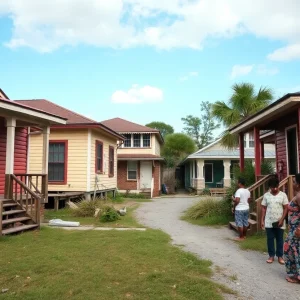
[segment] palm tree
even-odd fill
[[[271,89],[266,87],[261,87],[256,95],[255,89],[253,84],[247,83],[241,83],[239,84],[234,84],[232,87],[233,93],[229,100],[228,104],[222,101],[218,101],[212,105],[212,114],[227,128],[222,134],[221,144],[225,147],[229,149],[234,148],[238,146],[238,134],[230,134],[228,129],[232,126],[240,122],[246,118],[262,109],[267,106],[272,102],[273,98],[273,93]]]

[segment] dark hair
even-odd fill
[[[244,178],[240,177],[238,179],[238,183],[245,186],[245,182],[246,183]]]
[[[275,188],[279,186],[279,180],[278,178],[274,176],[275,177],[271,177],[268,182],[269,189],[270,188]]]
[[[295,180],[297,184],[300,184],[300,173],[296,173],[298,174],[295,174]]]

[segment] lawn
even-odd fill
[[[240,248],[244,250],[253,250],[261,252],[267,252],[267,247],[266,234],[263,232],[250,236],[246,236],[248,237],[243,241],[239,241]]]
[[[169,236],[161,231],[148,229],[144,232],[128,231],[124,232],[114,231],[68,231],[56,228],[42,227],[41,231],[30,232],[20,235],[0,238],[1,255],[0,260],[0,289],[8,289],[7,293],[0,295],[8,299],[34,300],[39,299],[81,299],[173,299],[222,299],[222,293],[230,293],[230,290],[210,280],[211,270],[209,261],[197,259],[194,255],[184,252],[177,247],[171,245]]]
[[[127,213],[125,216],[121,216],[119,220],[112,222],[104,223],[100,222],[99,218],[89,217],[76,217],[72,215],[72,210],[68,208],[60,209],[58,211],[50,210],[45,210],[45,220],[46,222],[52,219],[61,219],[65,221],[75,221],[80,222],[80,225],[93,225],[99,227],[110,227],[123,228],[130,227],[128,228],[139,227],[144,227],[135,220],[134,216],[134,212],[138,207],[140,202],[147,202],[152,201],[147,199],[127,199],[120,203],[115,203],[107,202],[108,204],[112,204],[119,208],[126,206],[127,208]]]

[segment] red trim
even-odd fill
[[[125,138],[121,135],[102,124],[100,123],[78,123],[70,124],[71,123],[64,125],[52,125],[51,128],[56,129],[67,129],[65,128],[72,129],[84,129],[88,128],[95,129],[101,129],[106,132],[109,133],[114,136],[121,140],[125,140]]]
[[[95,173],[101,174],[102,172],[103,174],[103,163],[104,155],[103,157],[104,151],[103,146],[103,142],[99,140],[96,140],[95,143]],[[102,153],[101,166],[100,171],[98,168],[97,170],[98,162],[97,164],[98,154],[98,145],[102,145]]]
[[[239,143],[240,159],[240,170],[243,171],[244,171],[245,164],[244,153],[244,133],[240,133],[239,136]]]
[[[254,129],[254,138],[255,156],[255,175],[257,176],[261,175],[261,153],[260,136],[260,132],[259,128],[255,126]]]
[[[109,146],[109,177],[114,177],[114,169],[115,153],[115,148],[113,146]],[[110,166],[111,158],[111,153],[113,153],[112,162],[113,167],[112,169],[112,173],[110,172],[111,170]],[[112,149],[113,151],[113,152],[111,151]]]
[[[68,140],[49,140],[49,146],[51,142],[52,143],[64,143],[65,145],[65,152],[64,159],[65,163],[64,172],[64,181],[50,181],[48,178],[48,183],[52,185],[62,185],[67,184],[67,179],[68,161]],[[49,165],[49,162],[48,163]]]

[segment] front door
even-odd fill
[[[141,161],[140,168],[140,188],[142,189],[146,189],[151,188],[152,174],[152,162],[146,161]]]
[[[286,130],[287,148],[287,157],[288,171],[288,175],[295,175],[298,171],[298,166],[297,147],[297,142],[298,140],[297,135],[297,131],[296,127],[291,127],[293,128],[289,128]]]

